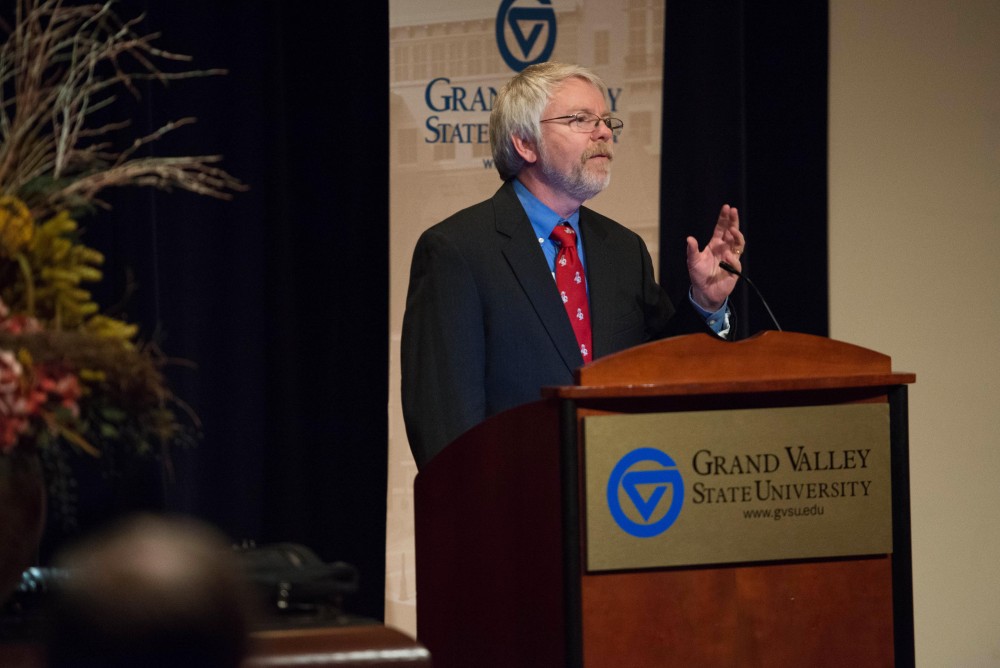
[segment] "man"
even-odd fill
[[[739,257],[744,245],[736,209],[723,205],[712,239],[702,251],[695,240],[688,237],[687,258],[691,287],[689,300],[676,310],[654,278],[650,256],[642,240],[627,228],[581,205],[609,185],[614,139],[623,122],[608,115],[605,84],[591,71],[575,65],[544,63],[525,68],[499,92],[490,119],[490,139],[495,164],[504,183],[492,198],[464,210],[425,231],[415,247],[402,332],[402,404],[408,439],[419,468],[461,433],[496,413],[540,398],[540,387],[573,384],[573,370],[595,358],[671,334],[701,331],[728,331],[727,300],[738,278],[718,267],[723,260],[740,270]],[[583,265],[575,282],[584,289],[578,306],[571,282],[565,289],[557,272],[566,261]]]

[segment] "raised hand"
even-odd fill
[[[722,206],[712,237],[703,249],[699,250],[697,241],[692,237],[687,237],[687,265],[692,288],[692,295],[696,303],[704,309],[713,312],[719,310],[733,290],[738,278],[720,267],[719,263],[724,261],[741,271],[740,256],[745,248],[745,239],[739,228],[739,218],[737,209],[726,204]]]

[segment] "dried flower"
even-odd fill
[[[46,364],[32,365],[30,353],[22,349],[20,354],[28,364],[23,363],[10,350],[0,350],[0,453],[6,454],[24,440],[35,442],[43,435],[57,435],[65,430],[69,430],[80,416],[79,402],[82,392],[78,378],[63,364]]]
[[[121,91],[137,95],[137,83],[148,80],[167,81],[223,74],[224,70],[167,69],[192,58],[155,47],[156,35],[135,32],[140,19],[124,21],[115,14],[115,1],[71,6],[59,0],[17,0],[17,19],[5,43],[0,46],[0,194],[18,195],[39,220],[61,211],[89,210],[106,204],[97,198],[105,188],[126,185],[141,185],[166,190],[178,188],[223,199],[230,199],[232,191],[245,190],[245,186],[218,166],[221,156],[142,156],[141,150],[169,133],[194,122],[193,118],[177,119],[144,136],[137,137],[121,149],[113,146],[111,139],[130,123],[127,119],[115,122],[96,121],[95,114],[110,106]]]
[[[33,237],[34,225],[30,212],[25,204],[18,198],[8,195],[0,196],[0,252],[7,254],[16,254],[29,244]]]
[[[20,436],[27,428],[27,417],[24,408],[24,399],[22,385],[23,369],[12,352],[5,350],[0,350],[0,453],[6,454],[10,452],[17,443]]]

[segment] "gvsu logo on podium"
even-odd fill
[[[684,486],[683,479],[672,458],[656,448],[644,447],[629,452],[614,466],[607,485],[607,503],[612,516],[620,528],[631,535],[642,538],[658,536],[669,529],[678,517],[684,503]]]
[[[550,58],[554,48],[557,34],[555,13],[550,0],[502,0],[496,19],[496,38],[499,51],[505,62],[512,70],[519,72],[530,65],[546,61]]]

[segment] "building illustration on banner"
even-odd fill
[[[626,124],[616,147],[612,184],[591,206],[641,234],[655,260],[658,254],[660,149],[664,0],[472,0],[461,3],[445,0],[390,0],[390,202],[391,248],[390,304],[391,342],[389,426],[389,477],[387,535],[386,622],[415,632],[412,485],[416,471],[405,436],[399,397],[399,341],[411,254],[420,232],[457,211],[492,196],[501,183],[492,163],[488,132],[489,114],[498,89],[513,75],[531,63],[554,59],[588,66],[604,78],[609,88],[608,108]]]

